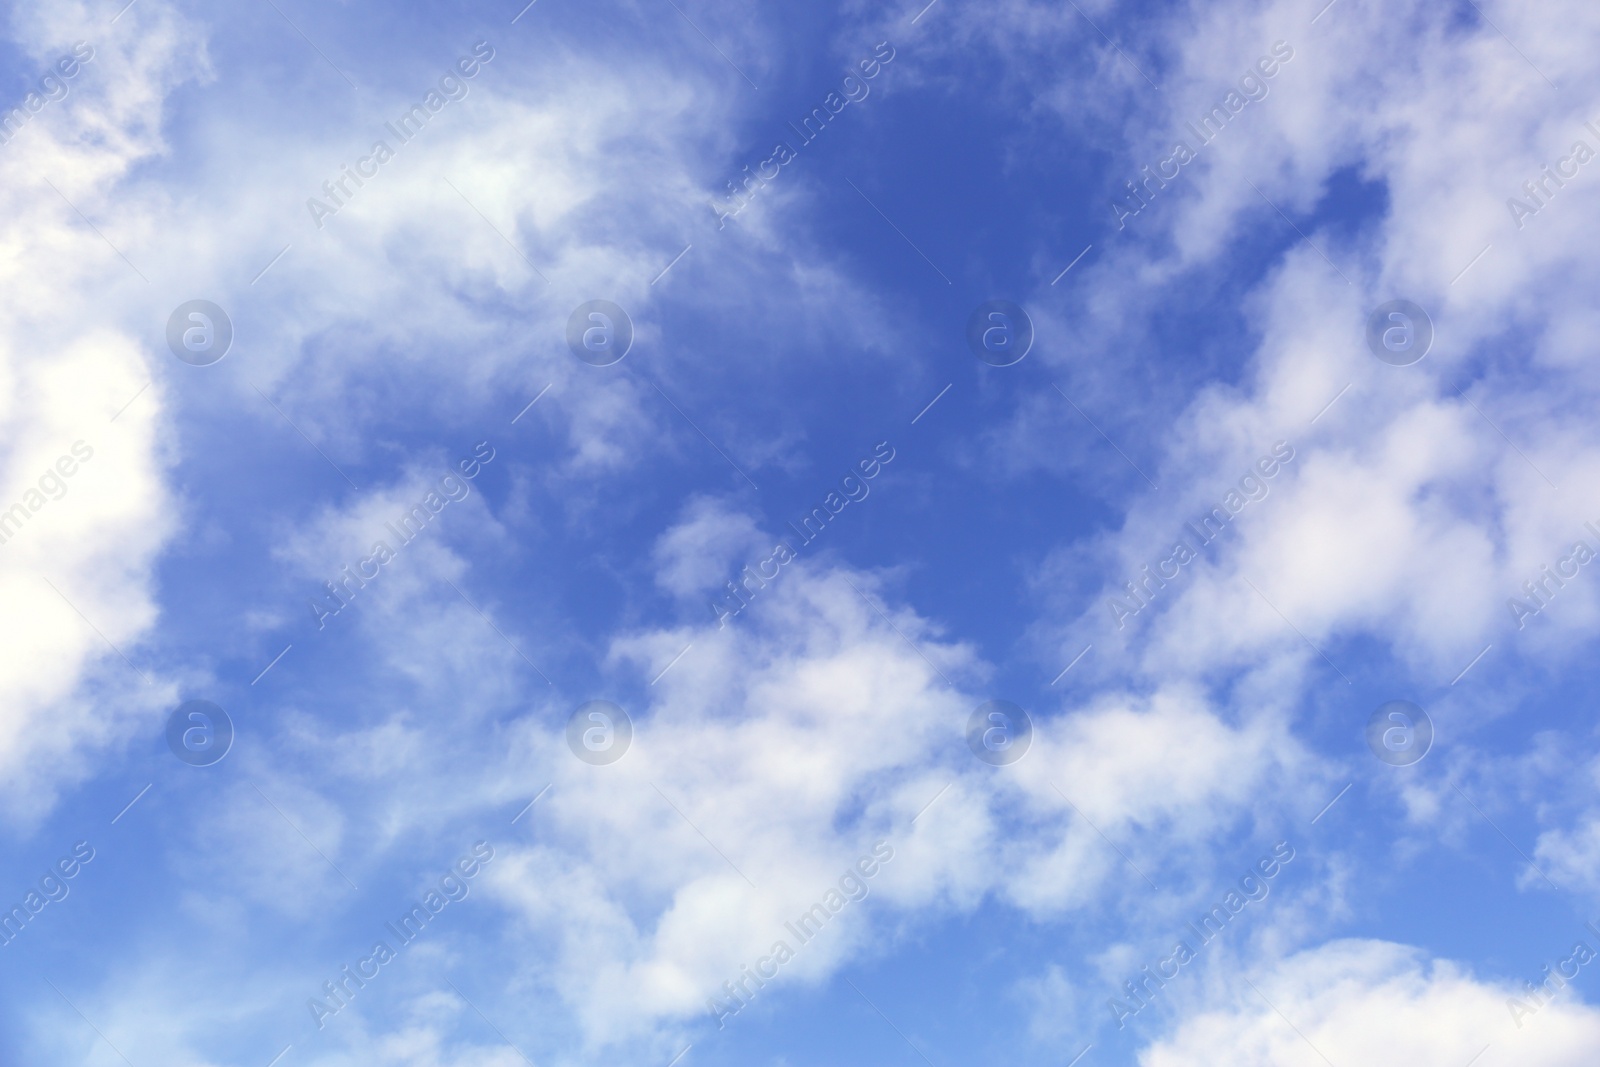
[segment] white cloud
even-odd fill
[[[708,600],[720,593],[722,585],[736,577],[736,571],[729,571],[729,561],[749,557],[753,563],[758,552],[770,557],[773,547],[759,531],[754,520],[727,502],[701,497],[690,501],[685,507],[683,517],[658,540],[654,553],[658,584],[679,597],[705,596]]]
[[[316,121],[285,129],[272,108],[241,107],[233,81],[196,95],[191,83],[210,78],[207,33],[160,3],[140,3],[112,24],[75,2],[22,19],[23,41],[44,69],[79,39],[96,49],[62,101],[53,103],[0,152],[4,182],[7,305],[0,315],[5,431],[0,477],[7,508],[80,438],[96,451],[63,500],[45,508],[0,560],[17,654],[1,674],[0,766],[37,811],[82,744],[108,744],[174,696],[140,652],[159,616],[152,570],[161,550],[194,512],[215,526],[220,500],[177,500],[166,479],[197,448],[231,448],[239,418],[265,434],[289,433],[258,387],[340,463],[390,459],[392,403],[402,394],[427,396],[428,417],[481,421],[485,406],[505,420],[550,382],[538,412],[565,432],[569,452],[543,476],[572,479],[573,508],[584,508],[597,474],[640,463],[672,414],[634,375],[606,374],[576,361],[564,346],[565,319],[575,304],[603,293],[633,311],[638,351],[659,344],[650,282],[691,233],[713,219],[702,194],[709,185],[696,149],[726,141],[727,110],[696,79],[633,66],[599,76],[581,59],[560,53],[533,67],[501,54],[478,74],[468,98],[451,105],[345,210],[316,230],[303,201],[429,84],[336,122],[345,104],[312,108]],[[234,351],[215,368],[180,367],[163,346],[170,308],[199,295],[223,305],[235,323]],[[741,244],[725,242],[675,269],[728,279],[750,276],[751,255]],[[95,627],[156,681],[147,687],[85,622],[39,579],[46,574]],[[175,107],[190,119],[183,161],[171,159],[162,127]],[[820,300],[842,289],[830,266],[804,265],[805,290]],[[105,674],[96,693],[149,689],[149,695],[108,701],[75,689],[88,670]],[[377,394],[367,384],[378,372],[406,386]],[[288,240],[291,250],[255,284],[251,282]],[[542,281],[496,229],[551,279]],[[45,713],[60,717],[52,731],[36,729]],[[44,676],[29,664],[47,661],[61,666]]]
[[[1063,716],[1038,707],[1034,749],[1013,768],[989,768],[974,760],[962,737],[968,714],[984,697],[948,687],[923,655],[954,678],[981,676],[985,668],[963,647],[940,638],[926,619],[889,602],[890,627],[860,595],[885,596],[872,576],[808,559],[792,564],[730,624],[641,631],[615,643],[614,663],[647,679],[690,646],[633,711],[634,748],[614,766],[591,768],[572,759],[553,723],[530,724],[511,763],[521,782],[554,779],[535,811],[539,845],[513,848],[491,879],[529,943],[534,974],[580,1017],[591,1042],[621,1042],[705,1013],[707,997],[787,934],[782,925],[802,912],[876,839],[886,839],[896,854],[871,881],[871,904],[801,950],[777,983],[819,981],[869,946],[879,907],[924,920],[973,908],[992,895],[1042,916],[1104,907],[1140,878],[1100,835],[1121,839],[1171,887],[1175,870],[1209,865],[1207,846],[1246,818],[1270,818],[1265,799],[1306,778],[1305,757],[1269,715],[1227,725],[1196,691],[1179,688],[1147,699],[1114,695]],[[692,508],[660,543],[737,544],[749,530],[748,518]],[[1082,808],[1074,813],[1056,786]]]
[[[1139,669],[1158,682],[1253,668],[1272,652],[1327,669],[1291,626],[1323,649],[1364,634],[1378,637],[1418,674],[1446,683],[1489,641],[1553,662],[1569,660],[1600,607],[1593,582],[1573,582],[1538,623],[1543,633],[1519,634],[1506,601],[1580,537],[1600,465],[1600,439],[1580,412],[1599,384],[1580,350],[1594,268],[1580,237],[1596,202],[1577,196],[1582,174],[1519,233],[1503,202],[1575,137],[1584,136],[1580,67],[1566,69],[1567,93],[1554,94],[1493,29],[1428,10],[1398,11],[1342,2],[1310,29],[1302,5],[1247,5],[1198,13],[1193,24],[1166,24],[1150,49],[1167,56],[1164,99],[1128,90],[1128,100],[1150,110],[1129,136],[1129,169],[1182,132],[1180,120],[1218,98],[1273,39],[1291,39],[1296,55],[1273,79],[1269,97],[1248,106],[1169,188],[1078,271],[1070,315],[1054,289],[1034,302],[1045,327],[1070,339],[1062,352],[1139,350],[1148,344],[1145,312],[1209,298],[1213,267],[1230,263],[1238,250],[1280,233],[1290,246],[1245,296],[1247,359],[1223,381],[1145,382],[1140,361],[1077,359],[1061,364],[1075,396],[1163,487],[1148,492],[1124,465],[1114,471],[1135,486],[1122,521],[1087,555],[1074,545],[1052,563],[1041,593],[1065,619],[1040,625],[1051,661],[1066,662],[1093,639],[1103,668],[1125,640]],[[1205,563],[1193,564],[1124,633],[1112,625],[1105,598],[1167,555],[1185,523],[1210,509],[1254,459],[1282,439],[1299,455],[1262,502],[1249,506]],[[1382,365],[1365,350],[1364,321],[1372,306],[1399,295],[1422,302],[1437,327],[1432,354],[1410,369]],[[1368,220],[1359,235],[1306,221],[1338,171],[1353,167],[1388,194],[1388,213]],[[1026,404],[1005,444],[1043,466],[1061,465],[1057,423]],[[1130,410],[1126,397],[1147,392],[1175,419],[1174,431],[1157,435],[1150,406]],[[1593,39],[1600,30],[1589,8],[1562,13],[1570,34]],[[1418,24],[1414,33],[1374,33],[1372,18]],[[1306,231],[1314,250],[1246,182],[1247,178]],[[1542,20],[1528,34],[1559,54]],[[1087,460],[1070,461],[1096,483],[1104,474]],[[1493,251],[1452,285],[1452,280],[1489,244]]]
[[[60,779],[84,774],[86,751],[119,742],[137,725],[146,726],[174,691],[144,645],[159,617],[152,568],[176,525],[177,504],[164,482],[172,456],[163,425],[169,398],[137,333],[102,315],[102,294],[147,286],[78,212],[100,219],[111,242],[127,242],[132,231],[107,220],[115,188],[131,169],[160,151],[161,99],[195,62],[184,54],[185,27],[169,14],[151,15],[136,35],[106,36],[83,4],[65,3],[23,19],[20,30],[41,71],[72,50],[74,40],[93,39],[95,52],[69,83],[69,94],[34,116],[0,153],[0,240],[7,248],[0,273],[8,298],[0,317],[0,416],[0,508],[8,509],[10,538],[0,549],[0,581],[8,608],[0,632],[9,651],[0,670],[0,755],[8,809],[30,817],[48,808]]]
[[[1126,677],[1107,640],[1099,689],[1040,713],[1035,752],[1000,773],[973,764],[960,733],[992,667],[871,574],[821,558],[802,558],[730,626],[642,624],[614,641],[607,667],[637,694],[635,751],[610,769],[579,765],[563,748],[560,706],[517,692],[506,651],[437,579],[472,573],[445,542],[423,546],[370,595],[400,620],[357,623],[373,663],[420,690],[391,710],[367,693],[361,722],[318,752],[314,713],[290,708],[282,743],[308,758],[279,801],[319,814],[321,843],[379,854],[408,829],[501,806],[553,779],[534,844],[509,845],[486,881],[511,915],[517,989],[570,1008],[590,1043],[650,1042],[686,1021],[878,836],[896,847],[866,906],[809,947],[783,980],[819,981],[872,945],[878,907],[928,920],[997,898],[1039,917],[1122,908],[1117,889],[1135,877],[1107,837],[1171,891],[1170,870],[1204,870],[1216,841],[1327,791],[1328,775],[1290,731],[1317,659],[1277,612],[1319,644],[1370,631],[1442,683],[1503,620],[1500,599],[1575,534],[1600,455],[1586,412],[1596,382],[1585,352],[1593,276],[1583,239],[1600,208],[1570,192],[1524,232],[1509,231],[1496,190],[1515,188],[1574,126],[1486,30],[1429,26],[1415,57],[1372,31],[1392,13],[1344,0],[1261,105],[1140,225],[1170,248],[1130,244],[1084,266],[1086,322],[1059,334],[1091,344],[1128,337],[1159,284],[1180,286],[1279,219],[1240,181],[1248,174],[1288,212],[1309,210],[1334,169],[1359,163],[1388,184],[1391,213],[1358,242],[1311,233],[1357,284],[1348,287],[1316,252],[1297,245],[1251,294],[1253,355],[1238,380],[1183,397],[1173,432],[1144,448],[1168,493],[1139,499],[1099,555],[1117,560],[1113,589],[1169,538],[1274,440],[1292,441],[1300,456],[1218,554],[1164,594],[1131,643],[1142,671]],[[664,340],[649,320],[651,277],[675,252],[702,185],[692,148],[729,120],[698,88],[648,68],[583,81],[576,58],[507,81],[540,101],[530,105],[483,74],[474,94],[322,232],[314,231],[248,296],[250,270],[275,252],[287,216],[308,228],[296,193],[280,218],[244,207],[350,158],[348,131],[284,143],[267,172],[227,186],[212,169],[188,191],[123,178],[158,151],[159,100],[181,76],[179,27],[135,11],[152,68],[107,47],[101,69],[118,73],[114,150],[37,137],[34,156],[0,155],[0,169],[73,155],[61,188],[144,266],[164,293],[209,277],[251,339],[251,372],[341,458],[382,455],[383,405],[355,387],[385,361],[411,386],[460,385],[429,410],[459,415],[502,400],[508,382],[546,382],[567,438],[561,476],[615,474],[660,438],[637,379],[596,376],[562,350],[565,314],[599,289],[637,311],[641,351]],[[159,379],[112,426],[109,415],[147,379],[151,305],[130,270],[46,188],[18,180],[6,239],[49,270],[13,269],[25,298],[6,324],[7,482],[21,492],[85,419],[106,421],[109,444],[37,521],[63,549],[27,557],[31,524],[6,568],[14,649],[0,757],[20,767],[45,744],[37,723],[77,699],[82,672],[123,667],[49,592],[23,587],[46,562],[62,569],[61,590],[120,647],[133,652],[158,615],[149,571],[175,520],[162,472],[184,440],[172,427],[172,389]],[[1468,1059],[1506,991],[1396,946],[1344,942],[1292,958],[1262,988],[1336,1063]],[[1146,1053],[1146,1064],[1315,1062],[1275,1012],[1230,992]],[[728,504],[698,501],[657,542],[657,584],[684,597],[743,566],[760,528]],[[1291,13],[1286,4],[1262,18],[1219,7],[1169,40],[1175,98],[1208,101]],[[369,551],[367,528],[415,501],[410,473],[317,515],[282,555],[316,582]],[[1436,310],[1436,353],[1407,372],[1375,364],[1360,345],[1367,306],[1402,290]],[[465,743],[433,733],[514,705],[517,722],[491,737],[504,761],[438,805],[416,794]],[[1503,1042],[1529,1064],[1575,1063],[1598,1025],[1589,1009],[1556,1005]],[[291,880],[286,830],[243,812],[246,794],[216,833],[283,845],[228,886],[238,899],[266,905]],[[1593,33],[1595,15],[1572,6],[1561,39],[1517,18],[1510,23],[1552,56]],[[421,1023],[385,1039],[393,1056],[445,1063],[436,1034]],[[1556,630],[1577,634],[1595,613],[1595,593],[1577,587],[1547,617]],[[1540,854],[1575,871],[1592,864],[1591,832],[1543,840]],[[47,744],[69,747],[120,728],[81,710]],[[1558,485],[1555,494],[1453,389],[1458,383]],[[720,279],[748,270],[755,254],[730,241],[706,269]],[[460,189],[553,280],[549,288],[441,178]],[[809,299],[837,287],[826,267],[787,263]],[[161,245],[155,236],[175,219],[211,237],[194,248]],[[77,330],[101,290],[122,324]],[[1131,379],[1106,371],[1082,383],[1107,401]],[[1449,278],[1490,240],[1497,248],[1454,288]],[[264,419],[276,419],[240,380],[220,378]],[[522,320],[474,313],[488,299],[527,312]],[[1312,429],[1310,417],[1348,381],[1353,387]],[[1053,639],[1080,619],[1067,610],[1044,624]],[[31,665],[48,659],[71,669],[40,680]],[[1231,691],[1205,688],[1222,673],[1244,676]]]
[[[1289,957],[1268,974],[1252,977],[1259,994],[1239,979],[1223,978],[1210,993],[1207,1007],[1189,1012],[1168,1036],[1140,1053],[1140,1067],[1179,1067],[1224,1062],[1245,1067],[1326,1067],[1326,1063],[1392,1065],[1468,1062],[1481,1053],[1483,1065],[1516,1064],[1532,1067],[1573,1067],[1590,1062],[1600,1037],[1600,1012],[1566,991],[1516,1027],[1506,1001],[1520,994],[1512,984],[1481,980],[1450,960],[1430,960],[1414,948],[1378,941],[1338,941]]]

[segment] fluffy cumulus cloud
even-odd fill
[[[1267,96],[1235,112],[1168,189],[1150,182],[1143,199],[1114,198],[1139,211],[1119,232],[1097,286],[1115,292],[1148,282],[1151,269],[1176,282],[1264,230],[1283,234],[1285,256],[1251,297],[1253,353],[1233,387],[1205,386],[1186,403],[1178,434],[1151,461],[1176,492],[1137,507],[1117,542],[1119,580],[1174,557],[1169,530],[1197,551],[1224,524],[1235,533],[1172,592],[1144,579],[1141,599],[1112,583],[1126,610],[1173,605],[1168,626],[1147,627],[1156,662],[1216,663],[1251,655],[1289,619],[1315,642],[1376,633],[1420,668],[1448,676],[1489,639],[1514,640],[1546,599],[1523,588],[1562,557],[1569,578],[1591,506],[1597,444],[1579,412],[1595,385],[1588,364],[1574,358],[1582,292],[1592,269],[1577,237],[1594,202],[1571,195],[1583,178],[1545,179],[1557,145],[1575,170],[1573,143],[1588,137],[1582,66],[1562,66],[1566,45],[1539,51],[1543,20],[1518,35],[1503,11],[1465,22],[1439,11],[1403,12],[1406,34],[1373,36],[1364,5],[1340,4],[1309,25],[1303,11],[1269,5],[1241,20],[1215,15],[1181,44],[1171,137],[1199,142],[1185,119],[1236,89],[1234,76],[1274,39],[1294,40],[1294,59],[1277,65]],[[1393,368],[1371,358],[1364,336],[1367,311],[1398,295],[1419,302],[1434,321],[1433,351],[1415,367]],[[1356,233],[1325,220],[1328,199],[1358,181],[1380,213]],[[1580,585],[1547,620],[1547,629],[1583,628],[1593,616],[1593,591]],[[1278,440],[1300,456],[1273,487],[1249,469]],[[1557,91],[1492,28],[1498,26],[1566,83]],[[1541,225],[1506,206],[1534,197],[1545,222],[1567,211],[1566,225]],[[1573,11],[1561,20],[1566,34],[1593,34],[1592,13]],[[1223,635],[1198,623],[1219,614],[1253,620]],[[1537,634],[1527,644],[1559,656],[1567,643]],[[1164,137],[1131,145],[1134,161],[1166,144]],[[1146,250],[1165,236],[1173,243],[1153,258]],[[1234,468],[1251,484],[1228,484]]]
[[[721,984],[783,939],[802,949],[783,924],[802,915],[878,840],[893,859],[869,885],[880,895],[905,893],[907,852],[917,866],[910,817],[945,784],[927,764],[954,763],[951,745],[964,703],[855,591],[868,577],[831,571],[785,574],[756,620],[633,635],[616,644],[613,655],[653,672],[693,642],[656,688],[661,692],[635,722],[634,750],[616,767],[596,768],[573,762],[563,739],[540,731],[535,742],[555,779],[540,818],[548,828],[540,848],[518,851],[501,871],[500,893],[532,935],[559,940],[555,986],[571,999],[593,1040],[615,1041],[658,1018],[704,1014],[708,995],[728,1000]],[[863,932],[858,923],[799,952],[788,974],[813,981],[837,964]],[[916,617],[903,615],[899,625],[954,668],[966,657],[962,649],[929,639]],[[615,965],[595,968],[595,959],[616,959]],[[646,901],[648,920],[633,918]],[[587,901],[575,915],[570,901]]]
[[[1085,707],[1067,704],[1043,720],[1024,761],[1009,769],[976,765],[966,746],[967,717],[982,697],[956,679],[981,679],[985,666],[915,613],[878,603],[884,592],[874,576],[814,561],[794,562],[751,599],[747,615],[628,635],[613,646],[613,660],[657,679],[626,759],[610,768],[572,762],[564,739],[541,728],[522,741],[552,786],[539,805],[540,844],[515,850],[496,874],[496,891],[543,962],[533,970],[580,1019],[590,1041],[609,1044],[647,1032],[653,1022],[731,1013],[755,988],[740,970],[771,956],[778,941],[796,954],[792,965],[762,964],[798,986],[823,980],[859,951],[873,928],[863,916],[802,944],[792,925],[829,892],[873,897],[882,907],[925,914],[962,913],[993,897],[1047,920],[1075,910],[1112,907],[1143,862],[1170,885],[1199,863],[1263,791],[1283,790],[1304,771],[1302,754],[1269,715],[1230,725],[1196,690],[1179,688],[1147,698],[1110,693]],[[689,534],[699,546],[750,542],[751,519],[697,504],[659,540],[676,582]],[[704,548],[727,574],[745,557]],[[1106,834],[1128,841],[1141,860],[1120,856]],[[875,877],[848,876],[859,857],[867,856]]]
[[[1338,941],[1290,957],[1264,976],[1235,978],[1238,988],[1217,988],[1212,1002],[1181,1019],[1171,1034],[1140,1054],[1140,1067],[1173,1067],[1222,1061],[1244,1065],[1302,1065],[1336,1063],[1399,1064],[1421,1062],[1498,1062],[1558,1066],[1586,1062],[1600,1034],[1600,1012],[1564,995],[1528,1016],[1510,1009],[1525,1004],[1516,988],[1478,979],[1469,970],[1447,960],[1428,960],[1415,950],[1383,941]]]
[[[25,818],[49,800],[58,781],[84,773],[83,755],[118,741],[172,694],[168,674],[143,645],[161,614],[153,573],[156,557],[173,534],[180,503],[165,479],[173,457],[164,425],[170,403],[167,389],[153,381],[153,354],[139,333],[92,313],[108,296],[149,285],[116,247],[135,247],[140,226],[115,204],[118,187],[132,170],[163,151],[160,126],[164,96],[188,78],[193,67],[178,54],[187,35],[182,21],[170,13],[154,20],[137,44],[104,38],[84,4],[65,4],[17,18],[18,61],[35,74],[8,117],[0,163],[5,179],[3,278],[8,297],[0,314],[0,374],[3,378],[3,551],[0,573],[8,606],[4,628],[8,654],[1,672],[0,754],[8,810]]]

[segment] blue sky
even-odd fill
[[[7,6],[0,49],[0,229],[0,573],[8,654],[0,662],[0,1063],[453,1067],[998,1062],[1046,1065],[1589,1064],[1600,1032],[1600,742],[1592,713],[1600,519],[1592,260],[1600,18],[1588,4],[1294,2],[859,5],[683,3],[226,4],[66,2]],[[1021,307],[1034,341],[1016,362],[972,348],[993,301]],[[632,332],[623,358],[580,343],[614,304]],[[983,716],[990,700],[1023,708],[1032,734]]]

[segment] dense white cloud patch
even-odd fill
[[[1429,959],[1415,948],[1377,941],[1338,941],[1290,957],[1263,975],[1221,977],[1209,992],[1208,1003],[1180,1020],[1169,1037],[1157,1041],[1139,1056],[1141,1067],[1177,1067],[1224,1062],[1248,1067],[1309,1067],[1313,1064],[1467,1063],[1482,1054],[1481,1063],[1563,1067],[1590,1062],[1600,1035],[1600,1013],[1563,992],[1532,1015],[1513,1015],[1506,1002],[1525,996],[1513,984],[1481,980],[1455,962]]]
[[[41,75],[54,74],[61,98],[19,99],[26,119],[0,150],[0,282],[7,294],[0,320],[0,505],[5,511],[0,577],[7,606],[2,630],[7,653],[0,668],[0,761],[8,810],[38,815],[62,778],[83,774],[85,751],[119,741],[173,693],[163,670],[140,648],[160,614],[152,573],[157,554],[176,529],[180,504],[164,483],[173,450],[166,430],[167,390],[153,379],[152,355],[139,332],[109,324],[95,312],[105,294],[147,290],[148,285],[112,246],[135,248],[140,236],[139,211],[129,213],[119,194],[130,170],[162,151],[159,128],[165,96],[204,62],[183,22],[168,13],[152,15],[134,32],[108,37],[83,4],[68,3],[31,11],[16,27]],[[65,58],[75,74],[63,79],[58,64]]]

